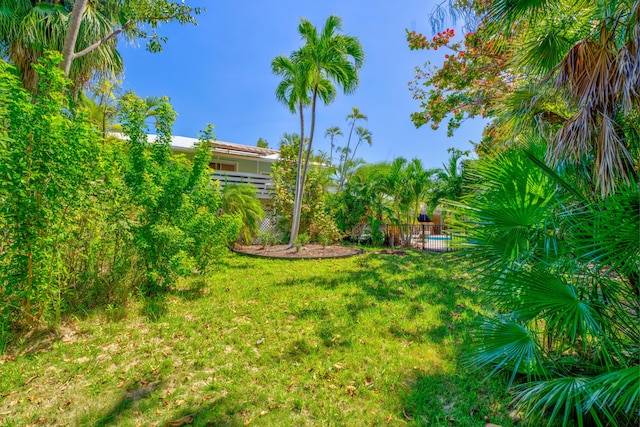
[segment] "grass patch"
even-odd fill
[[[461,262],[451,255],[408,251],[406,257],[368,253],[356,258],[315,260],[272,260],[229,255],[209,278],[182,282],[166,299],[132,306],[115,317],[108,312],[67,323],[58,330],[36,337],[24,337],[13,344],[0,360],[0,425],[160,426],[194,413],[193,426],[244,425],[483,425],[482,416],[489,415],[493,423],[511,426],[504,382],[481,382],[484,374],[465,370],[459,362],[472,322],[479,308],[474,296],[472,279],[465,274]]]

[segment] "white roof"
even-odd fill
[[[264,159],[273,161],[279,159],[280,152],[277,150],[227,142],[224,141],[214,140],[212,150],[214,153],[235,155]],[[171,146],[178,151],[189,152],[194,150],[196,144],[199,140],[195,138],[180,136],[172,136]],[[148,141],[153,142],[157,137],[157,135],[148,135]]]

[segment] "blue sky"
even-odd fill
[[[412,99],[407,84],[412,78],[414,68],[428,60],[435,64],[441,63],[444,52],[410,51],[406,41],[405,28],[431,34],[428,18],[434,1],[344,0],[305,1],[301,0],[249,0],[245,1],[219,0],[212,2],[201,0],[189,0],[189,5],[206,5],[207,11],[198,17],[199,26],[163,25],[158,32],[169,39],[162,54],[151,54],[141,46],[121,44],[125,65],[124,88],[131,88],[140,96],[169,96],[178,115],[174,128],[174,135],[195,137],[209,123],[215,124],[217,139],[254,146],[261,136],[277,149],[282,133],[299,131],[299,120],[277,101],[274,94],[279,78],[271,73],[270,65],[273,58],[282,54],[288,55],[302,45],[296,29],[301,16],[308,19],[320,29],[329,15],[336,14],[343,19],[343,32],[359,38],[366,56],[359,87],[352,95],[339,94],[333,104],[318,107],[314,149],[329,151],[329,141],[322,136],[328,127],[338,125],[346,133],[347,125],[345,118],[354,105],[370,119],[364,124],[373,134],[373,145],[359,148],[357,154],[368,162],[390,161],[397,157],[420,158],[428,168],[439,166],[448,158],[447,148],[470,149],[469,140],[479,141],[484,123],[480,121],[469,121],[451,138],[447,138],[445,127],[435,132],[428,125],[416,130],[410,119],[410,114],[418,109],[418,103]],[[341,146],[346,144],[346,135],[335,142]]]

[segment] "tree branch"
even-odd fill
[[[121,33],[127,29],[130,25],[135,22],[132,20],[128,20],[122,27],[116,30],[112,33],[98,41],[92,44],[79,52],[73,54],[73,59],[78,58],[83,56],[89,53],[97,48],[103,44],[116,37]],[[189,15],[190,11],[186,11],[169,17],[165,16],[155,17],[148,17],[144,19],[145,22],[154,21],[159,21],[166,22],[170,19],[171,20],[181,17]]]
[[[74,59],[79,58],[89,53],[97,48],[103,44],[116,37],[121,33],[127,29],[134,21],[130,21],[126,22],[122,27],[116,30],[112,33],[82,50],[78,52],[73,54]]]

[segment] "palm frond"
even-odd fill
[[[518,391],[514,400],[518,406],[526,411],[526,415],[532,419],[539,420],[542,414],[548,415],[547,425],[550,426],[560,415],[562,426],[574,425],[574,421],[580,427],[584,426],[584,408],[589,399],[587,384],[589,379],[582,377],[560,377],[526,384],[516,387]],[[594,411],[589,411],[595,416]]]
[[[231,185],[224,185],[222,201],[223,201],[222,208],[226,213],[240,215],[243,226],[241,230],[241,234],[245,242],[250,243],[253,237],[258,234],[260,227],[260,222],[264,216],[264,211],[261,203],[256,196],[256,188],[249,184],[241,184]]]
[[[617,370],[603,374],[590,380],[587,385],[590,397],[585,406],[586,410],[595,406],[601,411],[612,414],[610,418],[614,419],[617,414],[625,413],[629,416],[634,417],[630,414],[637,414],[640,407],[640,368],[636,365],[623,369]]]
[[[492,368],[492,374],[499,371],[511,371],[509,386],[513,383],[518,373],[526,374],[528,378],[536,378],[546,375],[546,370],[541,362],[544,353],[534,337],[533,333],[520,324],[505,316],[493,318],[486,318],[480,326],[479,330],[474,337],[477,342],[473,352],[465,358],[465,364],[477,368]]]

